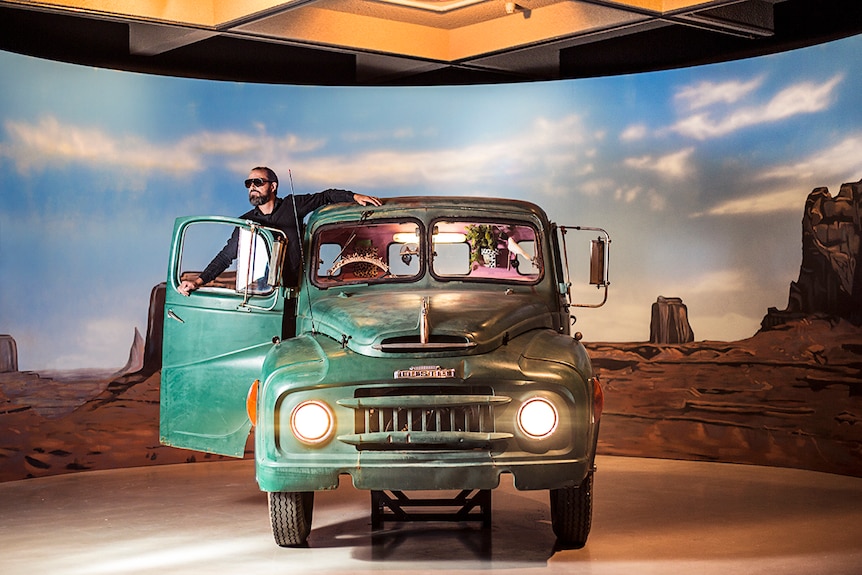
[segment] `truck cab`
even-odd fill
[[[253,426],[256,480],[268,497],[274,538],[280,546],[304,545],[311,529],[314,491],[335,489],[346,476],[356,488],[376,493],[395,491],[493,490],[507,474],[518,490],[549,490],[553,532],[566,546],[584,546],[591,526],[594,463],[602,406],[602,390],[579,335],[572,333],[567,231],[598,231],[590,251],[590,281],[605,293],[598,306],[607,299],[608,235],[598,228],[556,225],[539,206],[523,201],[468,197],[392,197],[373,209],[352,204],[333,204],[313,212],[306,223],[301,246],[304,264],[300,286],[280,286],[285,237],[279,231],[232,218],[188,217],[176,221],[167,280],[161,398],[160,438],[165,445],[241,457]],[[242,232],[236,267],[187,297],[176,291],[181,280],[201,269],[234,228]],[[285,331],[284,312],[296,314],[296,328]]]

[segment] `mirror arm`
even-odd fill
[[[571,289],[571,284],[567,251],[567,247],[566,236],[567,230],[565,226],[558,226],[561,234],[561,242],[560,242],[563,253],[564,262],[563,263],[564,276],[565,295],[570,306],[572,304]]]
[[[569,304],[573,307],[586,308],[598,308],[603,306],[607,302],[609,285],[610,284],[606,283],[602,286],[598,286],[599,288],[604,287],[604,291],[603,298],[600,303],[592,304],[583,304],[575,303]]]

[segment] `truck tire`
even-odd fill
[[[282,547],[292,547],[304,545],[310,532],[313,512],[314,492],[269,492],[268,501],[272,533],[277,544]]]
[[[592,508],[593,473],[591,471],[584,479],[578,487],[569,487],[550,490],[550,506],[553,531],[557,537],[558,543],[567,548],[582,548],[586,543],[591,528]]]

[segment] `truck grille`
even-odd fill
[[[495,433],[494,406],[508,403],[511,398],[492,395],[489,388],[470,388],[442,386],[412,388],[365,388],[358,390],[354,398],[338,401],[339,405],[355,409],[354,434],[338,437],[341,441],[354,445],[360,449],[403,449],[407,448],[466,449],[486,448],[492,443],[510,438],[511,434]]]

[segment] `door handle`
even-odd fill
[[[169,317],[181,323],[185,323],[183,319],[176,315],[172,309],[168,309],[167,312],[168,317]]]

